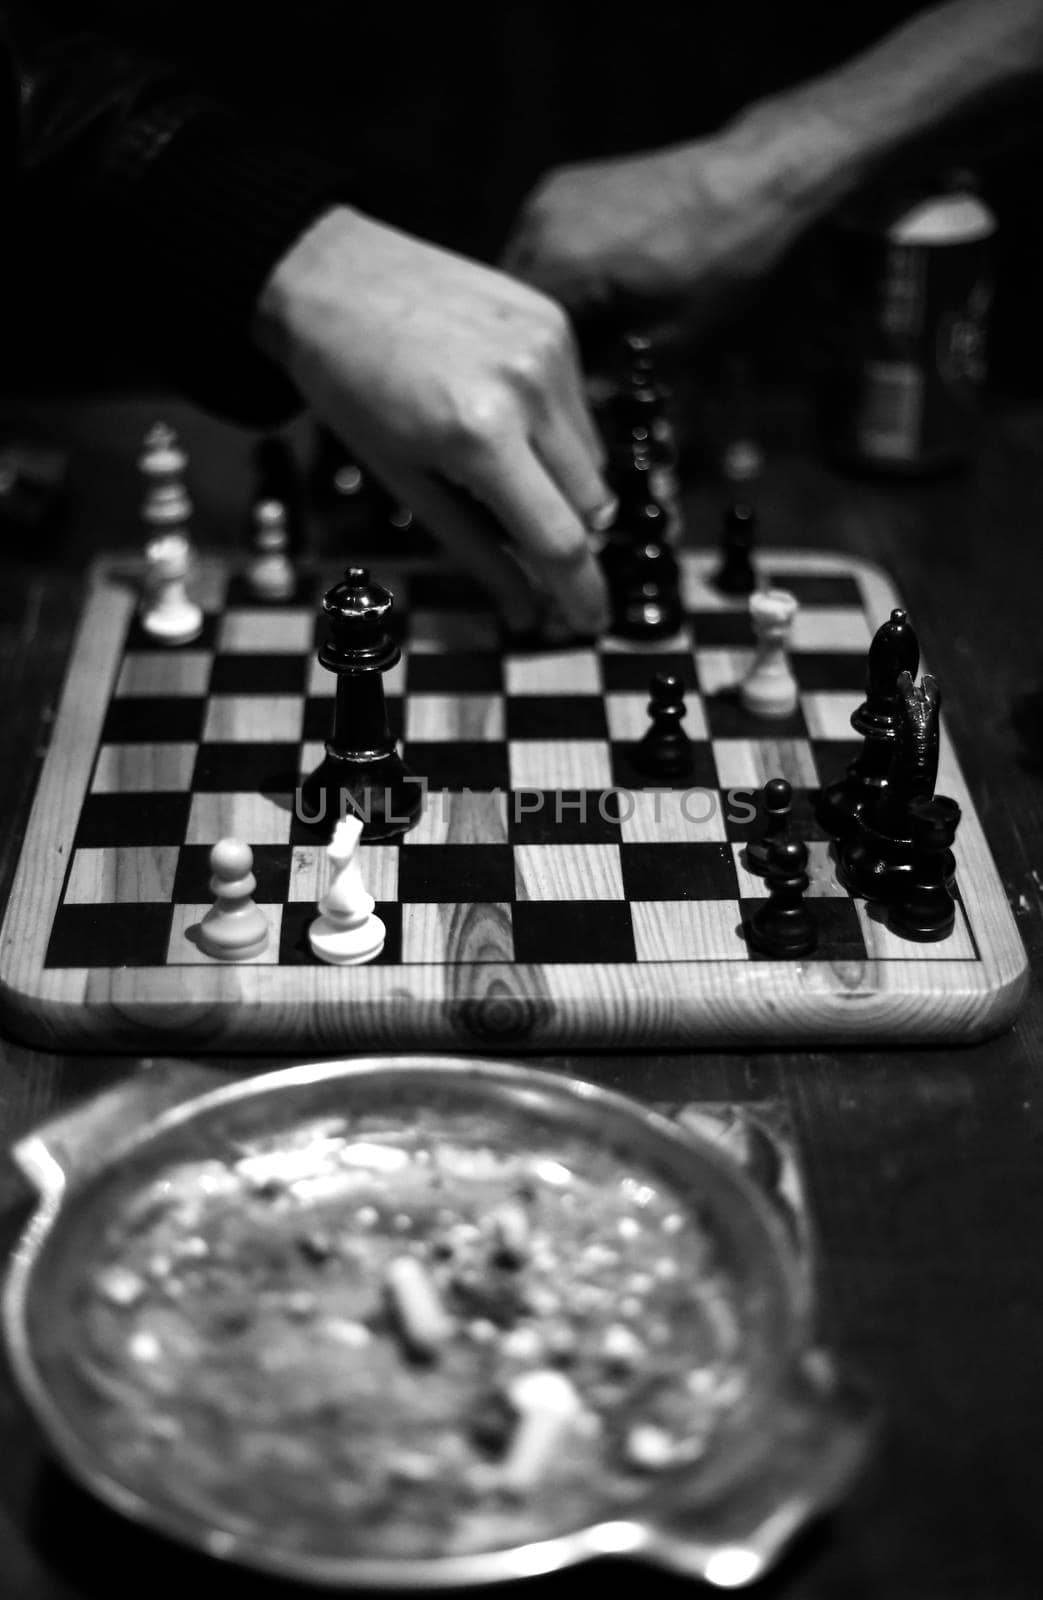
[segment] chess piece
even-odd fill
[[[760,876],[766,875],[771,847],[775,840],[785,836],[789,828],[792,808],[792,787],[786,779],[775,778],[768,781],[762,790],[761,803],[765,821],[761,837],[747,843],[745,851],[745,863],[747,870]]]
[[[188,596],[186,585],[190,564],[190,545],[182,532],[173,532],[152,539],[146,547],[147,567],[141,617],[142,628],[149,636],[166,645],[183,645],[199,637],[203,626],[204,616],[201,607]]]
[[[187,459],[179,445],[174,430],[161,421],[155,423],[146,434],[138,465],[147,486],[141,512],[149,539],[178,531],[189,540],[188,526],[192,511],[192,505],[184,479]]]
[[[841,881],[853,892],[873,901],[887,902],[904,893],[903,881],[912,867],[913,850],[911,804],[932,798],[937,775],[940,736],[939,721],[941,697],[937,680],[925,673],[919,686],[905,670],[898,677],[899,724],[886,781],[868,789],[855,826],[839,846],[838,859]],[[947,875],[951,876],[953,866],[951,852],[945,861]]]
[[[807,872],[808,851],[804,841],[778,838],[773,841],[769,852],[766,875],[769,896],[747,922],[749,943],[762,954],[782,958],[810,955],[817,945],[817,925],[811,910],[804,897],[809,884]]]
[[[243,961],[259,955],[266,947],[270,932],[267,918],[251,897],[257,886],[253,870],[253,854],[249,845],[233,838],[223,838],[214,845],[209,856],[211,871],[210,888],[217,898],[214,906],[208,910],[198,927],[198,943],[207,954],[218,960]]]
[[[611,632],[625,638],[646,639],[670,637],[679,630],[683,619],[677,562],[670,547],[667,513],[651,487],[649,458],[639,450],[629,450],[626,468],[612,478],[620,501],[615,521],[607,532],[600,559],[609,589],[612,612]]]
[[[955,902],[949,880],[949,862],[961,813],[958,804],[948,797],[939,795],[929,799],[921,798],[911,801],[908,808],[912,831],[912,859],[910,871],[901,882],[897,898],[890,911],[890,927],[902,937],[919,942],[935,942],[948,937],[955,927]]]
[[[887,788],[901,721],[899,676],[907,671],[914,679],[919,667],[919,643],[905,611],[897,608],[875,634],[868,653],[866,697],[850,718],[852,729],[863,737],[863,745],[843,778],[823,788],[818,807],[820,821],[833,838],[842,839],[856,831],[865,805],[874,805],[878,792]]]
[[[797,609],[797,600],[787,590],[771,589],[755,592],[749,596],[750,619],[757,643],[754,660],[740,686],[740,700],[747,711],[760,718],[781,719],[793,715],[799,703],[798,686],[787,656],[787,644]]]
[[[413,776],[397,751],[395,737],[388,722],[382,675],[400,659],[400,650],[387,631],[393,600],[389,590],[371,580],[366,568],[349,567],[342,581],[326,592],[321,606],[329,632],[318,653],[319,663],[337,676],[332,730],[323,762],[305,781],[300,796],[299,819],[325,831],[340,817],[353,814],[363,819],[366,839],[386,839],[402,834],[415,824],[423,804],[423,780]]]
[[[724,514],[722,541],[722,560],[714,579],[715,586],[722,594],[738,597],[751,595],[757,587],[757,576],[752,557],[756,534],[756,518],[752,505],[738,503],[729,507]]]
[[[668,543],[676,544],[681,532],[676,446],[668,412],[667,396],[657,379],[650,341],[643,335],[632,333],[626,336],[627,373],[614,399],[610,428],[614,439],[612,455],[619,458],[625,471],[628,454],[642,456],[646,460],[651,491],[665,513],[665,535]]]
[[[656,673],[651,681],[648,710],[651,718],[650,726],[637,747],[635,758],[639,768],[652,775],[669,778],[680,778],[691,772],[693,761],[691,743],[681,724],[686,712],[683,686],[680,678],[673,673]]]
[[[346,817],[337,822],[327,854],[332,874],[329,888],[319,903],[319,915],[309,927],[308,936],[312,952],[322,961],[335,965],[355,965],[373,960],[383,948],[387,931],[382,920],[374,914],[374,900],[363,884],[358,857],[363,825],[359,817]]]
[[[256,508],[264,502],[275,501],[282,505],[287,539],[286,550],[291,557],[299,555],[305,543],[305,512],[302,474],[290,440],[282,434],[273,433],[256,440],[253,451],[255,490],[252,499],[246,538],[251,544],[254,536]]]
[[[252,544],[253,553],[247,567],[247,582],[251,592],[256,598],[269,601],[277,601],[291,598],[296,593],[296,575],[288,555],[288,532],[284,505],[276,500],[263,500],[254,507]]]

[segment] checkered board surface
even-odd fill
[[[791,655],[801,690],[799,712],[782,723],[760,722],[743,711],[735,688],[753,654],[746,607],[715,593],[709,553],[682,557],[686,623],[677,638],[644,645],[607,638],[595,646],[512,651],[469,583],[427,563],[377,573],[394,591],[402,660],[385,677],[390,715],[409,765],[428,785],[421,821],[403,840],[363,845],[361,870],[388,931],[383,954],[367,967],[331,968],[312,957],[306,933],[329,874],[324,847],[295,804],[299,778],[319,763],[330,727],[335,678],[317,663],[318,599],[336,573],[304,573],[290,602],[262,605],[219,560],[201,561],[193,587],[207,614],[202,638],[182,648],[158,648],[136,621],[140,572],[112,563],[95,574],[0,940],[0,990],[11,1030],[63,1046],[244,1048],[573,1047],[974,1038],[1007,1022],[1024,986],[1024,953],[945,730],[939,786],[964,808],[957,850],[960,905],[955,933],[941,944],[910,944],[837,884],[828,840],[813,818],[814,791],[841,772],[858,747],[848,717],[864,695],[867,645],[898,599],[881,572],[846,557],[781,551],[766,558],[766,577],[799,598]],[[796,829],[807,841],[820,943],[811,959],[767,960],[751,950],[742,928],[767,888],[743,866],[758,788],[777,774],[794,784]],[[259,958],[231,966],[208,959],[193,935],[209,905],[208,848],[226,834],[249,842],[271,937]],[[679,785],[648,779],[634,763],[634,745],[648,726],[648,679],[663,668],[682,675],[695,770]]]

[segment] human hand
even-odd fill
[[[562,167],[547,175],[524,203],[504,253],[502,266],[560,301],[576,316],[614,311],[621,319],[636,315],[648,326],[660,318],[681,323],[694,336],[708,327],[774,265],[811,217],[773,170],[770,143],[727,134],[630,157]]]
[[[329,211],[294,245],[271,275],[259,299],[257,341],[282,364],[314,410],[430,528],[461,565],[489,588],[511,626],[524,630],[540,621],[541,602],[580,632],[599,632],[608,624],[605,583],[587,532],[607,525],[615,509],[602,473],[602,449],[587,409],[569,323],[558,305],[505,275],[421,242],[345,207]]]

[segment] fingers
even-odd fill
[[[600,568],[590,546],[583,522],[545,467],[529,447],[498,451],[484,473],[476,475],[474,489],[534,566],[558,608],[572,626],[582,633],[601,633],[610,621],[607,590]],[[593,509],[592,492],[600,481],[597,475],[584,480],[584,498],[579,502]],[[584,475],[573,463],[569,469]]]
[[[542,623],[544,603],[512,551],[504,547],[495,519],[465,495],[421,470],[375,458],[369,451],[372,468],[432,532],[460,570],[475,579],[488,592],[511,632],[528,633]]]

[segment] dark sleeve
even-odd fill
[[[331,204],[348,197],[345,171],[267,137],[264,131],[198,93],[163,62],[139,56],[107,36],[47,29],[15,7],[0,7],[6,86],[17,83],[16,128],[5,128],[14,244],[6,304],[15,311],[14,345],[33,339],[46,367],[51,343],[90,359],[91,339],[137,356],[143,377],[175,383],[200,402],[244,421],[269,422],[293,409],[297,398],[284,378],[253,346],[249,331],[257,296],[271,270],[295,239]],[[74,376],[89,386],[89,371]]]

